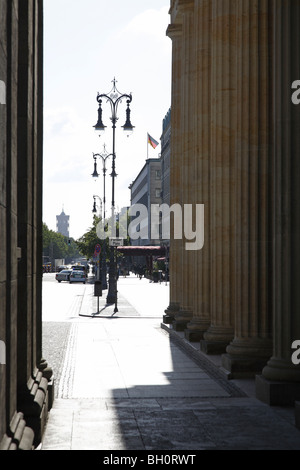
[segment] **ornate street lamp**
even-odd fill
[[[105,143],[104,146],[104,152],[101,154],[93,154],[94,162],[94,171],[92,175],[95,179],[99,177],[97,169],[97,157],[101,158],[102,162],[103,180],[103,226],[105,229],[106,223],[106,182],[105,184],[106,176],[106,170],[107,172],[106,163],[107,159],[113,154],[107,154]],[[105,239],[103,244],[102,265],[102,289],[105,290],[107,289],[107,276],[106,253],[106,241]]]
[[[126,123],[122,126],[127,135],[132,134],[134,127],[131,123],[130,118],[130,104],[132,100],[132,94],[121,94],[116,87],[116,81],[114,77],[113,82],[113,89],[107,94],[102,94],[98,93],[97,97],[97,101],[99,105],[98,112],[98,120],[94,128],[101,133],[105,131],[106,126],[103,124],[102,117],[102,102],[104,98],[110,105],[111,109],[111,118],[113,134],[112,157],[112,171],[111,175],[112,179],[112,219],[114,224],[115,218],[115,179],[117,175],[115,169],[115,161],[116,157],[115,148],[115,138],[116,124],[118,120],[117,111],[118,113],[118,107],[121,102],[126,99],[127,106],[126,113]],[[109,288],[107,298],[107,304],[115,304],[115,312],[118,312],[117,303],[117,281],[116,258],[115,250],[113,246],[111,246],[110,253],[109,284]]]
[[[105,149],[104,150],[102,154],[95,153],[93,154],[94,162],[94,171],[92,175],[95,179],[99,177],[99,175],[97,169],[97,157],[101,158],[102,162],[103,180],[103,215],[104,223],[105,225],[106,215],[106,173],[107,169],[106,166],[106,162],[109,157],[113,155],[114,154],[109,154],[106,152],[106,148],[105,143],[103,147]]]
[[[92,213],[93,212],[95,215],[97,212],[97,207],[99,208],[99,218],[103,217],[102,216],[102,201],[100,197],[96,195],[93,196],[94,200]],[[96,198],[98,198],[100,202],[99,206],[97,206],[96,200]]]
[[[97,279],[99,282],[100,278],[100,273],[101,275],[101,279],[102,289],[107,289],[106,272],[106,259],[105,240],[104,243],[104,251],[102,255],[102,266],[100,270],[99,256],[98,254],[97,267]],[[98,214],[100,221],[102,218],[102,206],[103,208],[102,199],[97,195],[93,196],[94,200],[92,212],[96,215],[97,213],[97,207],[99,210],[99,216]],[[97,197],[99,200],[99,205],[97,205],[96,201]]]

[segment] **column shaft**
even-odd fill
[[[211,146],[210,169],[210,227],[209,240],[211,253],[210,288],[211,325],[204,335],[204,340],[201,341],[201,349],[207,353],[218,353],[223,352],[233,336],[234,281],[235,275],[233,250],[234,246],[234,221],[232,207],[234,200],[234,191],[235,185],[234,174],[235,138],[236,116],[235,112],[236,102],[235,6],[235,1],[231,0],[213,0],[211,4],[212,10],[212,55],[211,80],[212,84],[211,101]]]
[[[194,285],[193,300],[193,317],[187,325],[184,336],[190,341],[198,341],[203,338],[203,334],[210,325],[210,165],[209,167],[211,145],[210,132],[211,110],[210,102],[211,96],[211,0],[201,0],[195,3],[194,13],[195,21],[194,35],[193,39],[196,45],[195,58],[195,91],[194,95],[195,105],[194,153],[194,173],[195,185],[194,192],[194,204],[204,204],[204,245],[202,249],[193,252],[194,257],[193,268]]]
[[[193,204],[195,195],[194,193],[196,182],[194,170],[194,130],[195,123],[194,116],[194,96],[193,89],[195,82],[195,62],[193,34],[194,28],[193,2],[185,2],[179,1],[178,5],[179,13],[182,18],[182,40],[181,81],[181,123],[179,135],[181,138],[181,149],[182,153],[179,186],[180,184],[181,198],[176,202],[180,203],[182,210],[182,220],[184,220],[184,204]],[[179,242],[181,246],[180,250],[181,256],[181,284],[178,288],[182,291],[179,311],[175,314],[175,318],[173,322],[173,328],[180,331],[184,330],[188,322],[192,317],[194,282],[193,270],[194,262],[194,252],[186,250],[184,235],[185,227],[183,227],[183,237]]]
[[[300,146],[299,134],[300,124],[300,107],[292,103],[292,83],[300,78],[300,34],[299,30],[300,16],[300,4],[291,0],[275,0],[271,3],[274,10],[274,42],[273,65],[274,69],[273,84],[274,112],[272,124],[274,132],[273,158],[274,162],[273,175],[274,186],[273,213],[273,257],[274,261],[273,278],[274,301],[273,305],[274,333],[273,355],[264,369],[261,376],[256,377],[257,396],[264,401],[276,405],[293,405],[295,400],[299,399],[300,389],[300,368],[292,362],[292,341],[300,339],[300,318],[299,314],[300,306],[300,249],[299,245],[300,233],[300,187],[299,182],[300,164],[299,160]]]
[[[167,35],[172,39],[172,88],[171,129],[171,135],[170,176],[170,202],[171,206],[182,200],[180,178],[181,172],[182,156],[180,130],[181,126],[181,110],[180,106],[181,102],[181,65],[182,55],[181,51],[182,39],[182,23],[177,24],[172,24],[168,26]],[[170,290],[170,303],[166,310],[163,318],[163,322],[171,324],[174,320],[175,313],[178,312],[182,296],[182,268],[181,263],[183,246],[181,240],[174,239],[174,223],[171,216],[169,262]]]
[[[238,92],[237,98],[238,108],[235,175],[236,185],[236,267],[235,338],[227,348],[227,354],[223,356],[223,366],[235,376],[254,373],[261,369],[269,356],[271,350],[270,285],[270,213],[270,186],[271,182],[270,161],[270,126],[269,111],[270,107],[269,96],[270,79],[269,46],[269,28],[270,2],[266,0],[242,0],[237,2],[237,46],[238,72],[237,76]]]

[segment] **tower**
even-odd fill
[[[70,216],[66,215],[64,211],[64,208],[62,208],[62,210],[61,214],[56,216],[56,222],[57,232],[61,234],[66,237],[69,237],[69,222]]]

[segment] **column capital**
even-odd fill
[[[182,36],[182,24],[170,24],[167,29],[166,34],[169,38],[173,40],[175,38]]]

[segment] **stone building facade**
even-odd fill
[[[32,449],[39,445],[48,410],[51,406],[52,398],[52,371],[42,357],[41,331],[42,327],[42,303],[41,299],[42,267],[42,168],[43,100],[43,0],[0,0],[0,74],[1,92],[0,115],[0,317],[0,337],[2,348],[0,371],[0,449]]]
[[[143,167],[135,179],[131,184],[129,188],[131,192],[130,201],[132,206],[136,204],[143,205],[146,209],[147,213],[141,221],[137,229],[139,236],[136,240],[132,239],[132,244],[137,246],[156,245],[160,245],[160,239],[151,239],[151,205],[156,204],[160,205],[162,200],[161,197],[162,186],[161,173],[161,158],[148,158]],[[141,214],[138,218],[142,218]]]
[[[291,361],[293,341],[300,340],[300,245],[300,152],[300,107],[292,101],[293,85],[300,77],[300,2],[292,0],[171,0],[170,15],[171,21],[166,34],[172,39],[171,168],[170,175],[171,203],[205,205],[205,242],[202,250],[186,252],[184,240],[171,239],[170,256],[170,302],[163,320],[177,330],[185,331],[186,340],[200,341],[203,355],[221,354],[223,368],[230,377],[256,376],[257,397],[270,404],[292,404],[300,398],[300,366]]]

